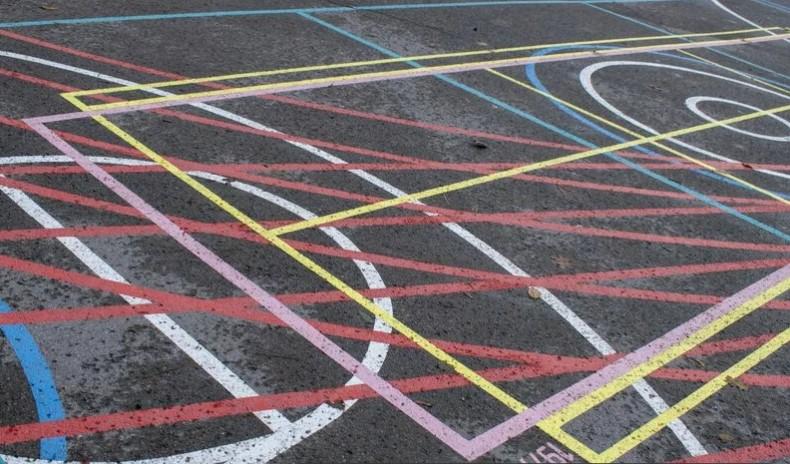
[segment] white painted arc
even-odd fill
[[[788,96],[750,83],[721,75],[685,67],[658,63],[638,61],[603,61],[585,67],[580,74],[580,83],[589,95],[609,111],[624,120],[652,134],[659,134],[658,130],[630,116],[615,106],[599,93],[592,81],[593,76],[597,71],[614,66],[641,66],[667,69],[701,75],[745,86],[786,100],[790,99]],[[668,141],[677,145],[711,158],[730,163],[742,163],[740,161],[718,154],[675,138],[669,138]],[[790,179],[788,174],[767,169],[756,169],[755,171],[776,177]]]
[[[584,321],[572,310],[547,289],[541,289],[541,300],[547,304],[582,336],[589,343],[601,353],[605,354],[616,351],[606,342]],[[446,223],[442,225],[471,245],[512,275],[529,275],[507,258],[459,224],[453,223]],[[669,427],[678,438],[689,453],[694,456],[706,454],[706,450],[679,419],[670,423]],[[634,388],[658,415],[669,407],[666,403],[646,381],[642,380],[634,384]],[[191,104],[211,113],[239,123],[251,128],[279,133],[278,131],[251,120],[203,103]],[[371,174],[361,170],[351,170],[352,173],[396,197],[406,195],[402,190]],[[310,145],[288,141],[291,145],[301,148],[334,164],[347,164],[342,159]],[[96,78],[124,85],[136,85],[136,83],[69,66],[73,72],[92,74]],[[150,93],[164,96],[171,94],[157,89],[149,89]],[[56,67],[62,67],[59,63],[34,58],[41,64],[45,61]],[[24,56],[18,59],[26,60],[33,57]]]
[[[217,453],[224,456],[233,455],[238,459],[244,459],[245,454],[256,462],[262,462],[264,455],[269,460],[327,426],[357,401],[345,401],[342,409],[326,405],[322,405],[293,423],[278,411],[263,411],[254,414],[275,433],[266,436],[253,439],[244,446],[227,445],[214,448]],[[137,83],[81,68],[27,55],[0,50],[0,56],[26,61],[71,72],[122,85],[137,85]],[[373,372],[378,372],[386,357],[389,345],[376,342],[370,342],[362,363]],[[385,288],[384,283],[374,266],[370,263],[358,260],[353,260],[370,288]],[[360,251],[347,237],[335,229],[326,233],[341,247],[353,251]],[[183,462],[176,455],[165,458],[166,462],[202,463],[199,458],[204,449],[196,452],[183,455]],[[194,106],[232,120],[240,120],[241,116],[204,104],[194,104]],[[297,215],[304,214],[303,220],[315,216],[285,199],[278,204]],[[210,375],[219,381],[224,377],[215,377],[212,373],[225,373],[224,379],[229,380],[235,375],[228,369],[217,360],[218,365],[213,363]],[[178,337],[171,339],[179,346],[200,346],[196,341],[191,345],[187,342],[192,337],[182,330]],[[250,386],[234,383],[233,390],[244,394],[240,397],[257,395]],[[392,314],[392,303],[390,298],[377,298],[373,300],[383,309]],[[375,317],[373,330],[390,333],[392,329],[378,318]],[[291,143],[314,154],[322,151],[308,145],[297,143]],[[150,92],[159,95],[171,95],[153,88]],[[346,384],[351,385],[360,382],[353,376]],[[141,160],[123,160],[120,164],[135,163]],[[274,130],[255,123],[260,130]],[[98,157],[105,162],[116,158]],[[155,318],[151,322],[161,323],[165,322]],[[165,328],[176,326],[174,321]],[[207,350],[203,350],[209,360]],[[220,383],[227,389],[228,385]]]
[[[176,463],[215,462],[211,456],[233,457],[235,462],[260,462],[264,457],[269,460],[318,431],[333,421],[354,404],[358,400],[346,400],[341,409],[322,404],[312,412],[293,423],[283,416],[273,433],[266,436],[232,444],[154,460],[128,461],[143,463]],[[206,350],[166,315],[151,315],[152,319],[148,318],[156,328],[170,330],[165,335],[190,356],[221,384],[228,389],[228,376],[236,376],[229,370],[221,372],[223,365],[214,358],[219,365],[207,365],[203,357],[212,355],[206,351],[196,360],[194,350]],[[224,177],[202,172],[189,172],[193,176],[229,185],[277,205],[305,219],[316,218],[314,214],[285,199],[242,182],[228,182]],[[97,275],[108,280],[127,283],[122,276],[76,238],[64,237],[58,239]],[[61,224],[39,206],[22,191],[0,186],[0,191],[6,194],[44,227],[52,229],[64,228]],[[383,364],[389,345],[371,341],[362,361],[370,370],[379,371]],[[372,264],[364,261],[354,260],[370,288],[385,288],[384,282]],[[350,239],[334,228],[321,229],[342,248],[351,251],[360,251]],[[69,158],[58,156],[15,157],[18,163],[74,162]],[[237,397],[254,396],[258,393],[237,378],[241,385],[231,384],[237,391],[229,391]],[[110,164],[128,165],[130,161],[122,158],[92,157],[92,161],[101,161]],[[374,323],[374,331],[390,333],[392,329],[377,317]],[[376,298],[376,302],[387,312],[392,313],[392,304],[390,298]],[[281,414],[277,411],[263,411],[255,413],[263,422]],[[38,462],[40,461],[3,455],[7,462]],[[147,300],[126,296],[128,304],[149,304]],[[154,163],[132,159],[134,165],[151,165]],[[360,381],[353,376],[345,385],[355,385]]]
[[[742,107],[756,112],[762,110],[761,108],[728,99],[706,96],[696,96],[685,99],[685,104],[688,109],[704,120],[710,122],[715,122],[716,120],[703,111],[699,106],[701,103],[708,102],[726,103],[730,105]],[[780,142],[790,142],[790,135],[786,136],[775,136],[748,131],[731,125],[723,125],[722,127],[731,131],[741,134],[769,141]],[[787,120],[775,114],[770,114],[765,116],[776,121],[790,129],[790,121]]]

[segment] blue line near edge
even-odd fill
[[[673,1],[678,0],[496,0],[488,1],[429,3],[377,5],[367,5],[351,7],[326,7],[244,10],[159,14],[141,15],[96,17],[21,21],[0,23],[0,28],[16,28],[55,25],[78,25],[138,21],[232,17],[310,13],[322,14],[327,13],[344,13],[358,11],[375,11],[417,9],[474,7],[543,4],[581,4],[604,3],[647,3]]]
[[[790,241],[790,236],[771,226],[763,223],[753,218],[681,184],[671,180],[614,153],[608,153],[604,155],[628,166],[676,189],[688,194],[709,205],[717,208],[748,223],[787,241]],[[565,113],[583,124],[619,143],[628,141],[627,139],[606,129],[591,121],[572,109],[559,102],[552,100],[552,104]],[[550,93],[537,76],[535,64],[530,64],[525,66],[526,75],[528,79],[535,87],[544,92]],[[594,144],[578,136],[571,134],[572,140],[590,148],[597,148]],[[710,172],[700,170],[694,170],[699,174],[721,181],[730,181]],[[548,54],[556,51],[568,49],[573,47],[559,47],[542,50],[535,54],[538,56]],[[635,147],[644,153],[653,155],[656,154],[642,147]]]
[[[65,418],[65,413],[48,364],[33,337],[24,325],[0,325],[0,330],[10,345],[17,357],[29,385],[36,406],[38,418],[40,422],[59,420]],[[67,456],[67,446],[65,437],[53,437],[40,440],[40,459],[60,461],[65,461]],[[0,313],[7,313],[13,311],[4,301],[0,299]],[[0,463],[4,462],[0,458]]]
[[[640,165],[632,162],[615,154],[610,153],[606,156],[671,187],[675,189],[688,194],[711,206],[715,207],[727,213],[786,241],[790,241],[790,236],[775,228],[718,202],[701,193],[680,184]],[[443,75],[436,75],[434,77],[480,98],[496,106],[539,125],[568,139],[595,149],[595,145],[520,109],[448,77]],[[400,58],[401,56],[394,52],[325,21],[305,13],[300,13],[301,16],[362,44],[376,50],[389,57]],[[422,67],[419,63],[412,61],[405,62],[414,67]]]
[[[726,52],[717,48],[705,48],[709,51],[742,63],[746,65],[775,75],[787,81],[790,81],[790,77],[784,74],[760,65]],[[665,34],[672,34],[672,32],[640,20],[591,4],[588,7],[628,21],[646,28]],[[788,84],[775,81],[761,76],[760,79],[765,81],[782,87],[786,89],[790,89]],[[690,40],[684,38],[683,41],[690,42]]]

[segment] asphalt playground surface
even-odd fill
[[[790,7],[789,0],[534,0],[459,2],[272,0],[146,2],[0,0],[0,462],[256,463],[261,462],[665,462],[788,462],[790,454],[790,208]]]

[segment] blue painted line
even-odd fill
[[[778,237],[790,242],[790,236],[775,228],[753,218],[681,184],[677,183],[614,153],[607,153],[605,156],[635,169],[651,177],[697,198],[710,206],[715,207]],[[571,117],[583,124],[619,143],[628,141],[628,139],[600,126],[574,110],[559,102],[551,100],[553,105]],[[531,84],[543,92],[550,93],[537,76],[536,67],[533,63],[525,66],[527,78]],[[704,170],[694,170],[695,172],[720,181],[728,181],[741,187],[745,187],[715,173]],[[574,47],[557,47],[557,48],[541,50],[535,54],[538,56],[569,49]],[[571,134],[574,141],[590,148],[597,148],[594,144],[578,136]],[[637,147],[641,152],[651,155],[655,155],[655,153],[643,147]],[[583,47],[587,49],[596,47]]]
[[[754,68],[770,73],[783,79],[787,82],[779,82],[760,76],[762,80],[784,88],[790,90],[790,85],[786,83],[790,81],[790,76],[763,66],[716,48],[705,48],[707,50]],[[674,34],[665,29],[637,19],[618,13],[609,10],[589,3],[587,6],[644,27],[665,34]],[[691,42],[691,40],[683,38],[684,41]]]
[[[39,422],[44,422],[65,419],[65,413],[49,367],[35,340],[24,325],[1,325],[0,330],[15,353],[29,385],[36,407]],[[65,437],[53,437],[40,440],[40,458],[48,460],[65,461],[67,456],[67,446]],[[7,313],[13,311],[4,301],[0,299],[0,313]]]
[[[790,7],[786,7],[782,5],[777,4],[767,0],[752,0],[756,2],[783,12],[786,13],[790,13]]]
[[[790,235],[761,222],[710,198],[705,195],[617,155],[610,153],[605,155],[616,161],[626,165],[639,172],[684,193],[688,194],[707,204],[776,236],[786,241],[790,241]],[[547,122],[529,113],[444,75],[436,75],[435,77],[445,82],[501,108],[575,142],[590,148],[597,148],[594,144]],[[302,16],[344,36],[378,51],[387,56],[397,58],[402,57],[394,52],[325,21],[302,12]],[[422,67],[419,63],[412,61],[407,61],[408,64],[414,67]]]
[[[93,17],[6,22],[0,23],[0,28],[18,28],[55,25],[81,25],[105,23],[208,18],[237,17],[308,13],[320,14],[337,13],[345,13],[359,11],[377,11],[445,8],[482,7],[518,5],[575,4],[608,3],[647,3],[673,1],[678,0],[495,0],[489,1],[425,3],[375,5],[369,5],[350,7],[325,7],[243,10],[196,12],[141,15]]]
[[[625,142],[629,139],[616,134],[585,117],[576,111],[559,102],[552,100],[552,104],[568,115],[585,125],[619,143]],[[707,177],[717,181],[725,183],[743,190],[751,191],[750,188],[729,178],[705,169],[693,169],[692,171],[699,175]],[[537,88],[547,93],[552,94],[543,85],[536,73],[536,67],[533,63],[526,66],[527,79]],[[610,46],[591,46],[557,47],[536,52],[536,56],[539,56],[559,51],[575,49],[591,49],[618,48]],[[699,61],[679,55],[674,55],[666,53],[655,53],[661,55],[676,59],[698,63]],[[646,147],[641,146],[637,146],[632,149],[648,155],[657,156],[655,152]],[[777,192],[771,192],[783,198],[790,198],[788,195]]]

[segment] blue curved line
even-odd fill
[[[624,142],[628,140],[601,126],[586,118],[574,110],[557,101],[552,100],[552,104],[557,107],[565,113],[590,128],[618,142]],[[705,176],[717,181],[729,184],[735,187],[746,190],[750,190],[749,188],[731,179],[705,169],[693,169],[692,171],[699,175]],[[551,94],[545,87],[537,76],[535,64],[528,64],[526,68],[527,77],[531,83],[544,92]],[[562,47],[551,48],[537,52],[536,57],[556,51],[560,51],[575,48],[591,49],[612,48],[619,48],[614,46],[597,46],[590,45],[586,46]],[[655,54],[681,60],[699,63],[697,60],[667,53],[656,53]],[[644,146],[636,146],[631,149],[653,156],[658,155]],[[784,198],[788,198],[788,195],[777,192],[771,192]]]
[[[688,194],[711,206],[715,207],[746,222],[770,233],[786,241],[790,241],[789,235],[710,198],[703,194],[684,186],[629,160],[613,154],[607,154],[608,157],[673,188]],[[591,148],[596,148],[593,144],[532,114],[447,76],[439,74],[434,77],[524,119],[566,138]],[[397,58],[402,57],[395,52],[314,16],[304,13],[299,14],[306,19],[312,21],[379,52],[387,56]],[[412,61],[406,61],[405,63],[416,68],[423,67],[420,63]]]
[[[39,421],[44,422],[65,419],[65,413],[49,367],[35,340],[24,325],[0,325],[0,330],[9,343],[16,355],[29,385],[36,407]],[[53,437],[40,440],[40,458],[48,460],[65,461],[67,456],[67,446],[65,437]],[[13,310],[0,298],[0,313],[7,313]]]
[[[709,205],[720,209],[738,218],[786,241],[790,241],[790,235],[755,219],[694,190],[656,173],[614,153],[606,153],[604,156],[624,164],[648,176],[688,194]],[[591,121],[565,105],[552,99],[552,104],[565,113],[590,128],[618,142],[625,142],[627,139],[606,129]],[[535,87],[542,91],[550,94],[537,75],[535,65],[531,63],[525,66],[526,77]],[[694,172],[707,177],[743,188],[745,187],[715,173],[704,170],[694,170]],[[558,51],[576,48],[612,48],[608,47],[585,46],[583,47],[557,47],[540,50],[534,56],[539,56]],[[574,134],[564,131],[565,136],[589,148],[596,148],[594,144]],[[642,147],[638,146],[634,148],[646,154],[655,155],[655,153]]]

